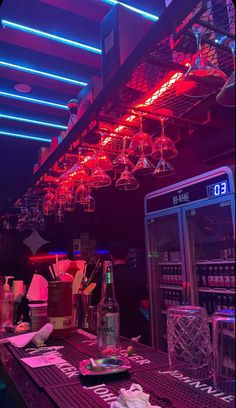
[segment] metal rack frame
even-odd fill
[[[232,0],[227,0],[228,7],[228,19],[223,19],[218,14],[223,13],[224,4],[226,0],[214,0],[217,6],[217,20],[218,24],[212,23],[213,13],[210,2],[206,0],[173,0],[158,20],[116,73],[112,79],[105,87],[81,118],[70,131],[62,142],[40,167],[32,177],[30,185],[35,185],[47,174],[53,174],[54,165],[62,160],[67,153],[73,153],[81,146],[96,148],[96,144],[99,140],[99,130],[102,122],[114,128],[114,124],[124,125],[133,129],[137,128],[137,124],[124,121],[128,113],[134,108],[145,115],[145,119],[158,120],[158,108],[162,107],[173,110],[173,117],[167,120],[170,126],[174,124],[177,128],[185,127],[193,131],[206,126],[206,121],[201,122],[192,117],[191,111],[213,97],[190,98],[180,95],[176,95],[171,86],[167,89],[160,104],[153,102],[151,107],[138,107],[139,102],[143,97],[147,97],[159,83],[161,83],[174,72],[185,73],[187,69],[185,62],[195,51],[192,46],[192,34],[190,30],[193,24],[198,23],[206,28],[203,50],[205,56],[214,62],[219,61],[218,65],[228,74],[232,73],[233,59],[228,46],[214,41],[219,34],[226,36],[229,41],[234,36],[229,32],[234,20],[233,11],[234,6]],[[12,204],[21,196],[23,192],[19,192],[12,200]],[[116,137],[113,131],[113,140],[116,145]],[[117,141],[123,136],[117,135]],[[112,153],[112,143],[109,148]]]

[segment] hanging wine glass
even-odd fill
[[[19,214],[17,219],[16,228],[16,229],[20,231],[24,231],[25,227],[25,218],[23,214]]]
[[[47,224],[45,219],[42,213],[41,214],[40,219],[38,221],[38,227],[39,231],[46,231],[47,227]]]
[[[64,223],[64,211],[62,207],[62,206],[59,205],[56,211],[55,216],[55,223],[61,224]]]
[[[164,117],[160,117],[161,127],[161,136],[158,137],[154,142],[152,156],[152,158],[156,159],[160,159],[163,153],[167,159],[175,158],[178,154],[178,152],[173,141],[168,137],[165,135],[165,131],[164,126],[165,119]],[[170,117],[172,114],[172,112],[168,110]]]
[[[195,36],[197,45],[197,54],[192,65],[189,68],[185,75],[184,74],[183,80],[178,83],[179,87],[183,87],[183,94],[190,97],[205,97],[213,93],[218,89],[222,87],[227,79],[226,74],[219,68],[213,64],[202,55],[201,38],[202,38],[203,30],[201,26],[197,24],[192,26],[192,30]]]
[[[24,214],[25,220],[25,227],[24,229],[26,230],[31,229],[31,213],[29,209],[26,210],[28,211]]]
[[[117,189],[122,190],[126,190],[124,191],[130,190],[134,190],[138,188],[139,187],[139,183],[138,180],[136,180],[132,173],[128,170],[128,167],[126,167],[124,171],[121,175],[119,179],[116,181],[115,186]]]
[[[51,191],[49,191],[44,195],[42,203],[43,214],[47,216],[49,216],[55,214],[56,208],[55,196],[54,195]]]
[[[73,212],[75,209],[76,208],[75,197],[73,193],[73,192],[66,197],[68,198],[66,202],[63,205],[63,207],[64,211],[69,212]]]
[[[65,174],[69,181],[70,180],[73,184],[87,182],[89,178],[88,171],[86,167],[82,164],[81,155],[81,151],[79,151],[79,154],[77,163],[68,171]]]
[[[143,131],[142,124],[142,114],[140,114],[140,125],[138,133],[134,135],[131,141],[129,149],[129,154],[139,157],[142,155],[146,156],[151,155],[153,147],[153,144],[151,136]]]
[[[85,204],[87,195],[88,195],[88,187],[86,185],[82,184],[80,184],[76,190],[75,193],[75,203],[80,204]]]
[[[226,82],[224,86],[217,96],[216,101],[221,105],[228,107],[234,107],[235,105],[235,41],[230,41],[230,43],[229,44],[232,52],[233,58],[234,70]]]
[[[95,210],[95,201],[94,197],[91,194],[91,190],[89,187],[88,192],[84,205],[83,203],[83,210],[88,213],[94,212]]]
[[[57,189],[55,191],[55,200],[58,205],[62,206],[66,203],[72,201],[73,196],[73,192],[71,188],[70,187],[66,185],[64,185],[57,187]]]
[[[125,168],[127,168],[131,171],[133,170],[134,166],[134,165],[130,159],[126,151],[126,147],[127,137],[124,137],[123,140],[122,150],[121,152],[112,163],[114,169],[117,173],[121,173],[124,172]]]

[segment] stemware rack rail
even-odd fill
[[[216,96],[190,98],[181,92],[181,79],[192,60],[192,56],[196,53],[196,47],[191,30],[193,24],[201,24],[205,30],[203,38],[202,51],[204,57],[224,71],[229,76],[233,70],[233,57],[228,43],[234,36],[235,13],[233,0],[192,0],[191,2],[183,0],[174,0],[153,26],[145,37],[115,74],[83,116],[75,125],[57,148],[40,167],[32,178],[31,186],[44,179],[44,176],[55,173],[55,165],[62,160],[67,152],[75,153],[81,145],[85,149],[97,149],[100,132],[108,135],[113,134],[108,143],[104,146],[104,150],[114,155],[122,149],[122,140],[126,133],[116,132],[116,127],[121,125],[138,132],[138,122],[127,121],[131,108],[136,108],[138,118],[138,111],[143,113],[144,130],[152,134],[158,134],[160,126],[157,122],[160,109],[170,109],[174,117],[167,119],[167,125],[176,125],[177,130],[182,127],[186,127],[193,131],[206,125],[205,121],[196,120],[197,108],[210,100],[214,100]],[[221,35],[225,36],[223,45],[220,38]],[[11,200],[13,204],[21,194]]]

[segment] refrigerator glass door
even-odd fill
[[[182,296],[182,283],[184,279],[185,273],[183,250],[183,244],[180,237],[182,237],[181,214],[178,209],[159,212],[146,218],[147,256],[149,280],[150,306],[150,310],[152,337],[152,346],[166,350],[166,311],[168,307],[180,304]]]
[[[210,321],[212,315],[216,310],[220,310],[225,308],[230,309],[234,308],[235,292],[235,252],[234,215],[234,201],[231,195],[222,199],[214,200],[189,206],[184,209],[183,223],[187,273],[191,282],[192,294],[194,298],[194,303],[204,306],[207,310]]]

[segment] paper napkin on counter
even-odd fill
[[[138,384],[132,384],[129,390],[122,388],[120,391],[118,398],[116,402],[112,402],[111,407],[112,408],[162,408],[160,407],[151,405],[149,401],[150,395],[143,392],[143,388]]]
[[[9,342],[13,345],[20,348],[24,347],[31,341],[36,345],[42,345],[48,338],[52,332],[53,330],[53,325],[49,323],[45,325],[39,330],[35,332],[32,332],[19,335],[6,338],[0,340],[0,344],[3,343]]]
[[[31,357],[21,358],[21,360],[32,368],[44,367],[46,366],[59,364],[66,363],[66,361],[60,357],[56,355],[52,354],[48,354],[48,355],[37,356]]]

